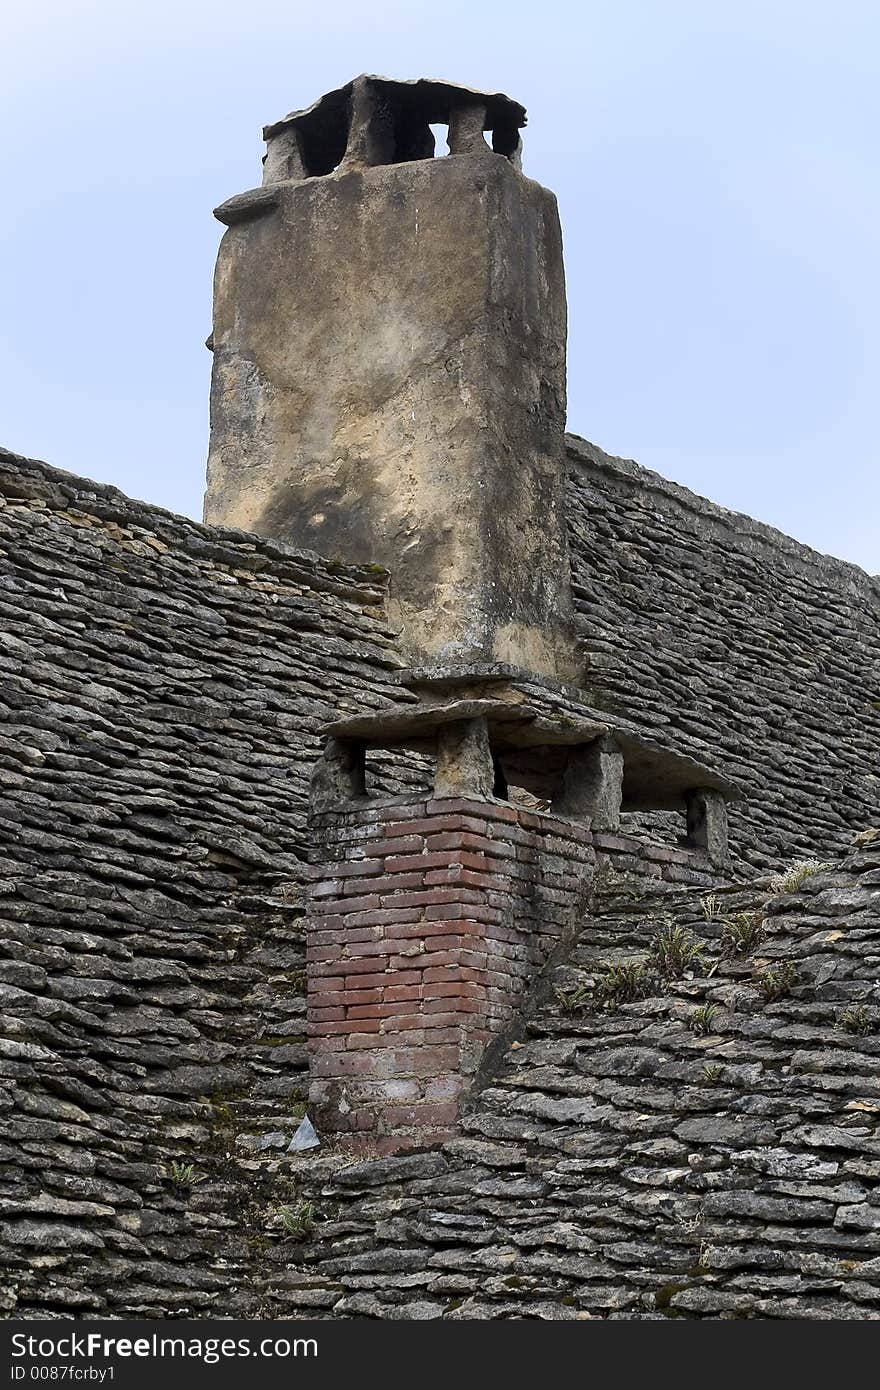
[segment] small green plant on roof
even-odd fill
[[[759,912],[743,912],[724,918],[721,941],[721,951],[727,957],[750,954],[764,938],[764,916]]]
[[[605,1007],[612,1010],[623,1004],[637,1001],[646,998],[654,991],[657,979],[644,960],[612,966],[596,980],[596,996]]]
[[[195,1165],[176,1161],[172,1161],[168,1166],[167,1173],[174,1186],[180,1188],[190,1188],[196,1183]]]
[[[775,894],[788,894],[797,891],[807,879],[833,867],[830,863],[816,859],[809,859],[794,862],[787,867],[771,880],[771,891]]]
[[[703,1074],[707,1085],[715,1085],[720,1081],[724,1069],[722,1064],[714,1063],[707,1063],[703,1069]]]
[[[555,997],[561,1009],[567,1013],[573,1013],[581,1011],[588,1007],[593,998],[593,991],[589,985],[579,985],[569,989],[559,988],[555,990]]]
[[[697,1036],[704,1036],[711,1032],[713,1020],[717,1012],[717,1007],[709,1002],[695,1008],[691,1014],[689,1024],[692,1032]]]
[[[651,946],[651,956],[658,973],[667,978],[679,977],[690,971],[697,971],[704,967],[705,962],[703,946],[689,929],[668,922],[656,935]]]
[[[784,962],[778,966],[765,971],[756,978],[756,987],[763,997],[766,1003],[771,1003],[788,995],[798,980],[798,973],[796,967],[790,962]]]
[[[714,894],[709,894],[701,899],[701,909],[704,919],[708,922],[714,921],[720,916],[722,908],[718,897]]]
[[[282,1226],[286,1234],[295,1240],[301,1241],[306,1239],[312,1234],[315,1224],[315,1215],[314,1204],[309,1201],[304,1201],[295,1206],[281,1206],[278,1210],[278,1215]]]
[[[844,1009],[839,1015],[836,1021],[836,1026],[847,1033],[859,1036],[865,1036],[871,1033],[874,1027],[868,1009],[863,1005],[851,1005]]]

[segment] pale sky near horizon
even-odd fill
[[[211,208],[260,182],[261,126],[365,71],[400,77],[434,76],[508,93],[528,106],[523,169],[557,192],[563,226],[569,301],[569,429],[826,552],[880,572],[878,404],[880,293],[877,247],[880,206],[880,4],[875,0],[602,0],[413,4],[340,0],[330,7],[266,0],[252,7],[227,1],[0,0],[0,182],[7,202],[0,237],[0,444],[198,518],[207,439],[212,269],[221,229]]]

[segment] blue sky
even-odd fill
[[[220,232],[211,207],[260,181],[261,126],[365,70],[403,77],[436,76],[508,93],[526,104],[525,171],[557,192],[563,224],[570,305],[569,427],[597,443],[825,550],[880,572],[878,384],[880,377],[880,141],[880,7],[875,0],[743,0],[444,1],[424,8],[409,3],[261,3],[76,0],[23,0],[0,13],[0,180],[6,205],[0,228],[0,443],[191,515],[200,515],[207,436],[212,267]]]

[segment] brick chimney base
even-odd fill
[[[436,1142],[452,1134],[487,1043],[512,1025],[527,987],[564,935],[577,925],[595,860],[588,826],[494,802],[446,799],[406,804],[384,804],[317,815],[307,943],[311,1113],[319,1129],[391,1151]]]

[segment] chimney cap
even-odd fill
[[[498,126],[516,129],[524,127],[527,121],[525,108],[502,93],[490,93],[438,79],[425,78],[401,80],[370,74],[362,74],[342,87],[324,95],[307,108],[292,112],[262,129],[265,141],[287,129],[299,126],[306,128],[334,121],[347,113],[353,91],[357,85],[370,85],[386,98],[395,99],[410,112],[430,124],[448,122],[453,111],[465,106],[479,104],[485,107],[484,130],[491,130]]]

